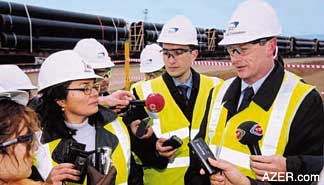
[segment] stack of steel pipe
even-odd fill
[[[213,57],[222,56],[227,55],[227,53],[224,47],[225,46],[221,46],[217,44],[223,39],[223,35],[225,31],[223,30],[218,29],[214,28],[210,28],[205,30],[205,34],[207,35],[207,39],[208,49],[206,49],[210,52],[204,52],[206,56]]]
[[[162,29],[163,25],[163,24],[150,23],[141,21],[136,23],[132,23],[130,29],[130,42],[133,44],[132,49],[134,51],[138,51],[144,48],[146,44],[156,43],[156,41]],[[197,28],[198,49],[201,51],[207,50],[207,35],[205,34],[205,30],[202,28]]]
[[[79,40],[83,38],[95,38],[104,44],[110,52],[123,52],[124,43],[128,36],[128,31],[126,27],[126,21],[122,19],[72,12],[27,5],[9,2],[0,1],[0,23],[1,49],[6,49],[4,48],[32,51],[32,52],[57,50],[66,49],[72,49]]]
[[[318,54],[324,54],[324,40],[318,40]]]
[[[315,52],[316,44],[316,40],[314,39],[309,39],[299,38],[291,37],[291,41],[293,46],[292,45],[293,52],[301,54],[311,54]]]
[[[289,37],[279,36],[277,38],[277,43],[278,51],[281,55],[285,55],[289,54],[292,50],[292,46],[291,41]]]

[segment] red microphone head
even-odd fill
[[[258,143],[258,141],[262,138],[263,134],[263,131],[260,125],[255,122],[251,121],[246,121],[239,125],[236,131],[236,136],[240,143],[245,144],[254,143]]]
[[[153,113],[160,112],[164,107],[165,103],[164,99],[162,95],[158,93],[152,93],[147,96],[145,104],[147,108],[150,112],[155,112]]]

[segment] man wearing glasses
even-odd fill
[[[205,111],[207,98],[210,90],[214,86],[218,86],[223,81],[215,77],[214,79],[200,74],[190,67],[193,62],[194,62],[198,55],[197,45],[198,45],[196,28],[192,24],[190,20],[183,16],[176,16],[170,20],[164,25],[157,41],[162,44],[162,51],[166,72],[162,76],[145,82],[134,88],[134,95],[140,99],[144,99],[152,92],[161,94],[164,98],[166,103],[164,109],[159,113],[154,116],[158,119],[154,119],[153,129],[156,137],[156,142],[152,142],[152,150],[156,149],[159,156],[164,156],[166,169],[147,168],[144,172],[144,180],[145,184],[181,185],[184,184],[199,184],[202,182],[197,182],[192,179],[190,174],[186,173],[189,166],[192,161],[189,154],[188,142],[196,137]],[[165,141],[173,135],[175,135],[182,140],[183,144],[180,148],[176,149],[169,146],[162,146]],[[137,139],[138,143],[133,145],[135,152],[143,153],[142,141]],[[138,119],[142,119],[148,115],[142,110],[142,115],[139,110],[133,115],[138,115]],[[144,164],[150,162],[147,157],[140,157]],[[132,122],[132,125],[140,122]]]
[[[303,82],[301,78],[290,72],[286,71],[282,65],[275,60],[277,53],[277,37],[281,32],[281,26],[274,10],[269,4],[261,0],[248,0],[239,5],[230,20],[223,39],[219,44],[225,46],[231,58],[232,63],[237,73],[237,77],[225,81],[219,91],[210,95],[209,103],[213,102],[210,106],[207,128],[201,127],[207,130],[206,139],[216,156],[237,166],[240,171],[251,179],[262,180],[266,172],[285,172],[295,165],[292,160],[283,161],[275,156],[312,155],[323,155],[323,109],[321,97],[314,87]],[[263,137],[258,143],[261,150],[260,156],[252,156],[248,146],[241,144],[237,138],[237,128],[245,121],[252,121],[260,125],[263,131]],[[226,170],[221,174],[211,176],[211,184],[224,183],[228,183],[232,180],[227,178]],[[251,128],[249,133],[255,131]],[[272,179],[273,174],[268,173]],[[251,184],[256,183],[251,180]]]

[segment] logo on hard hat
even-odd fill
[[[169,28],[168,32],[171,33],[175,33],[180,29],[176,27],[172,27],[170,28]]]
[[[93,70],[91,65],[89,64],[88,64],[82,60],[80,61],[83,63],[84,67],[84,72],[92,72]]]
[[[104,52],[100,52],[98,53],[97,54],[97,58],[104,58],[105,57],[105,53]]]
[[[231,22],[228,27],[228,31],[233,31],[239,24],[239,22],[237,21],[233,21],[235,22]]]
[[[146,64],[151,64],[153,60],[151,58],[146,60],[143,62]]]

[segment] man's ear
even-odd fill
[[[194,60],[197,58],[199,53],[197,49],[195,49],[191,52],[194,57]]]
[[[270,40],[268,48],[267,47],[268,51],[267,51],[270,57],[270,54],[272,58],[276,50],[277,43],[277,39],[275,38],[274,38]]]
[[[55,102],[62,108],[65,108],[66,106],[66,100],[64,99],[60,100],[56,100]]]

